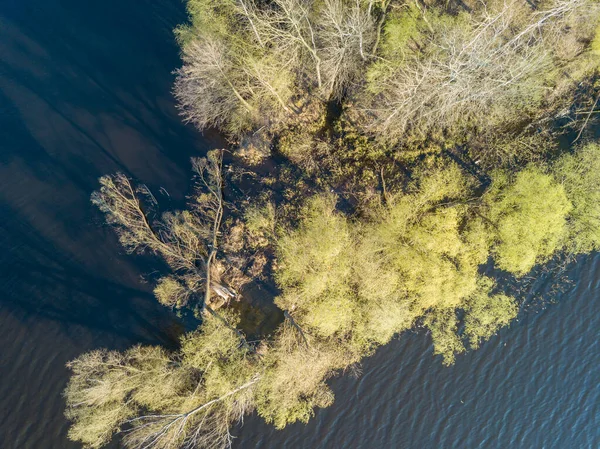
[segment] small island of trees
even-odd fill
[[[218,128],[230,141],[230,147],[192,160],[195,186],[186,210],[162,212],[150,188],[119,173],[102,177],[91,201],[102,211],[128,253],[148,253],[164,261],[166,269],[155,281],[154,295],[161,304],[199,318],[199,328],[183,335],[176,350],[140,345],[125,351],[95,350],[69,363],[73,374],[65,392],[71,439],[89,448],[102,448],[117,434],[130,449],[225,448],[232,444],[231,428],[248,413],[256,413],[277,428],[312,418],[316,409],[329,406],[335,398],[326,381],[336,374],[357,370],[361,360],[414,326],[428,329],[434,352],[449,366],[461,352],[477,348],[516,318],[523,300],[516,286],[542,271],[558,272],[580,255],[600,250],[600,144],[588,137],[600,96],[600,3],[596,0],[467,0],[187,0],[190,22],[175,30],[184,58],[173,89],[183,118],[201,129]],[[251,285],[261,285],[263,310],[248,316],[245,296]]]

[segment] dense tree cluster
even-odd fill
[[[600,245],[600,180],[596,170],[600,165],[600,145],[588,144],[548,165],[529,166],[515,174],[497,171],[484,195],[477,195],[477,183],[455,164],[429,160],[416,167],[409,183],[369,209],[365,218],[352,218],[336,209],[338,198],[333,194],[319,194],[306,201],[293,224],[272,227],[274,212],[271,208],[250,209],[245,219],[252,233],[273,233],[278,267],[274,275],[282,294],[274,300],[287,317],[277,330],[259,343],[249,344],[237,326],[240,317],[226,308],[213,310],[214,298],[232,290],[206,275],[211,262],[228,256],[217,250],[222,199],[218,155],[211,154],[212,161],[195,161],[197,174],[213,166],[212,177],[201,177],[208,194],[199,193],[195,203],[205,205],[185,212],[166,213],[160,222],[151,226],[139,196],[152,197],[145,187],[135,189],[124,175],[102,178],[102,189],[92,197],[116,228],[125,247],[132,250],[143,248],[161,256],[173,269],[173,275],[159,279],[155,292],[160,303],[178,308],[196,298],[203,322],[199,330],[183,336],[180,350],[172,353],[160,348],[138,346],[122,353],[102,350],[86,354],[69,364],[74,374],[66,391],[69,418],[75,422],[69,435],[91,447],[101,447],[116,433],[123,433],[126,446],[134,448],[223,447],[230,443],[229,427],[253,410],[279,428],[296,421],[306,422],[318,407],[327,407],[334,397],[325,380],[347,368],[419,321],[431,331],[435,353],[442,355],[447,365],[468,346],[476,348],[518,315],[517,299],[503,293],[494,280],[481,274],[479,269],[491,256],[498,267],[520,277],[559,252],[574,254],[591,251]]]
[[[387,0],[187,0],[190,23],[177,29],[183,60],[174,89],[184,119],[203,129],[216,126],[244,148],[260,141],[286,158],[267,172],[231,166],[224,170],[222,149],[192,161],[196,184],[187,210],[157,214],[158,204],[151,191],[120,173],[103,177],[92,198],[129,252],[151,253],[164,261],[170,272],[156,279],[155,296],[166,307],[192,310],[202,322],[198,329],[182,336],[177,350],[140,346],[123,351],[96,350],[69,363],[73,374],[65,393],[71,438],[90,448],[101,448],[119,433],[125,446],[132,449],[223,448],[231,445],[230,427],[253,411],[278,428],[309,420],[316,408],[329,406],[335,398],[326,381],[339,372],[354,369],[361,359],[414,325],[426,328],[443,363],[450,364],[468,348],[475,349],[518,316],[520,298],[503,288],[498,273],[517,281],[552,259],[600,250],[600,144],[582,143],[567,151],[557,151],[548,123],[580,114],[581,97],[597,88],[600,6],[596,0],[487,1]],[[272,328],[246,339],[239,310],[245,284],[260,281],[278,289],[270,304],[278,313]],[[512,156],[495,165],[470,159],[476,146]],[[580,139],[597,106],[591,106],[575,141]],[[252,189],[233,185],[245,176],[252,179]],[[537,157],[519,158],[526,149]]]
[[[545,109],[563,106],[558,100],[565,89],[573,89],[582,78],[598,67],[592,45],[600,7],[594,0],[545,0],[534,4],[520,0],[496,0],[459,2],[384,0],[225,0],[188,0],[191,24],[178,29],[185,63],[178,72],[175,93],[180,102],[184,118],[202,128],[216,126],[234,135],[265,129],[275,132],[298,121],[324,113],[326,103],[344,100],[346,115],[366,134],[395,145],[408,137],[423,138],[443,132],[459,135],[474,128],[481,132],[507,129],[535,119]]]
[[[445,14],[439,7],[413,2],[403,9],[393,9],[385,25],[381,50],[382,57],[368,69],[366,90],[359,94],[362,121],[369,131],[383,133],[384,138],[394,141],[405,136],[408,131],[427,135],[429,131],[463,129],[467,126],[477,126],[479,130],[522,122],[527,115],[533,114],[562,80],[553,70],[580,56],[582,60],[588,58],[582,53],[593,32],[593,20],[583,18],[584,14],[597,14],[597,8],[585,0],[540,1],[537,8],[523,1],[490,1],[474,3],[469,12],[461,11],[455,14]]]
[[[491,185],[482,197],[475,196],[475,184],[454,164],[419,166],[413,174],[413,181],[402,191],[388,196],[386,203],[370,209],[372,219],[351,221],[335,209],[335,197],[329,195],[313,198],[302,214],[299,226],[278,240],[280,270],[277,279],[283,293],[276,301],[279,306],[289,311],[302,328],[329,341],[346,342],[350,350],[364,356],[374,346],[387,343],[394,335],[411,327],[420,317],[431,330],[437,353],[444,355],[445,363],[453,363],[455,353],[464,351],[463,339],[467,339],[474,348],[517,315],[516,301],[497,289],[493,280],[480,274],[479,269],[491,257],[499,268],[521,277],[559,252],[574,254],[592,251],[598,243],[591,231],[598,233],[594,202],[597,193],[598,176],[590,174],[600,159],[600,146],[589,144],[561,158],[552,166],[529,166],[515,174],[499,171],[494,172]],[[457,315],[463,311],[464,330],[459,335]],[[585,211],[578,204],[588,206]]]
[[[373,46],[375,23],[369,11],[374,5],[367,6],[360,1],[328,0],[320,2],[300,0],[276,0],[269,2],[250,0],[190,0],[187,5],[193,23],[179,29],[179,36],[182,43],[184,66],[179,70],[175,93],[180,102],[185,119],[201,127],[217,126],[233,134],[239,134],[249,130],[272,126],[312,109],[311,105],[340,97],[350,85],[357,80]]]

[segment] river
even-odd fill
[[[155,266],[143,258],[124,254],[111,230],[102,225],[102,217],[88,201],[99,176],[119,170],[148,183],[164,203],[180,206],[189,187],[189,159],[221,144],[215,136],[204,136],[179,121],[170,91],[179,58],[171,29],[186,19],[182,0],[3,0],[0,9],[0,447],[20,449],[73,449],[81,446],[68,441],[62,393],[69,374],[64,364],[85,351],[100,347],[123,349],[136,343],[169,344],[183,329],[176,317],[156,304],[144,279]],[[332,407],[318,411],[308,425],[295,424],[280,432],[252,416],[236,432],[235,448],[343,449],[412,448],[512,448],[596,449],[600,447],[600,363],[599,330],[600,256],[581,258],[568,274],[574,282],[551,305],[531,308],[479,350],[458,357],[456,365],[447,369],[433,356],[430,341],[422,332],[408,332],[365,361],[360,378],[344,375],[330,381],[337,398]]]

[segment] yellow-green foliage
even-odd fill
[[[227,444],[230,426],[253,409],[279,429],[296,421],[307,422],[318,407],[327,407],[335,399],[326,381],[418,321],[430,330],[435,354],[442,355],[444,365],[453,363],[457,354],[465,351],[465,340],[474,349],[515,318],[519,309],[515,299],[496,290],[494,281],[479,274],[479,268],[493,254],[499,267],[521,276],[566,246],[572,252],[588,252],[600,246],[600,145],[588,144],[560,158],[550,174],[533,164],[515,175],[497,171],[489,191],[477,199],[475,186],[456,164],[428,158],[413,170],[411,180],[403,191],[388,192],[384,203],[372,202],[362,220],[352,219],[336,209],[337,197],[332,194],[317,195],[308,201],[292,227],[275,229],[273,205],[248,210],[245,218],[247,231],[276,241],[276,279],[282,292],[275,303],[285,310],[286,319],[269,342],[263,342],[255,353],[236,330],[240,317],[226,310],[219,315],[205,313],[202,327],[182,338],[180,349],[172,354],[160,348],[137,346],[125,352],[93,351],[68,364],[74,373],[65,392],[68,418],[74,422],[69,435],[89,448],[100,448],[124,427],[131,427],[124,438],[124,446],[135,448],[152,439],[154,449],[179,448],[186,438],[200,438],[197,447],[221,447]],[[201,252],[191,216],[183,213],[164,215],[174,241],[188,244],[182,251]],[[161,278],[155,292],[161,303],[177,305],[187,302],[187,288],[173,277]]]
[[[447,309],[434,309],[431,313],[427,314],[424,323],[431,332],[434,348],[434,354],[443,356],[443,361],[444,365],[450,365],[454,363],[456,354],[464,352],[465,348],[463,342],[457,334],[458,321],[455,309],[451,308]]]
[[[179,308],[183,306],[187,303],[190,294],[190,290],[175,278],[170,276],[167,276],[159,280],[154,290],[154,295],[160,303],[166,306]]]
[[[165,410],[179,407],[182,403],[184,391],[192,385],[189,373],[175,368],[165,350],[161,348],[136,346],[123,353],[113,351],[99,350],[87,353],[67,365],[74,371],[65,393],[68,408],[66,414],[69,419],[75,421],[68,434],[71,439],[83,442],[88,448],[98,448],[106,444],[115,432],[119,431],[125,421],[135,415],[139,409],[148,407],[158,410]]]
[[[465,307],[466,313],[465,320],[465,334],[469,339],[470,344],[472,348],[477,349],[482,341],[486,340],[496,333],[498,329],[509,324],[517,315],[518,311],[518,307],[514,298],[503,294],[492,295],[491,291],[494,287],[493,281],[488,278],[481,278],[479,288],[468,300]]]
[[[141,447],[140,442],[154,441],[150,447],[163,449],[180,447],[185,438],[195,435],[199,447],[224,447],[230,425],[252,407],[252,387],[258,380],[258,371],[252,358],[241,344],[240,338],[227,321],[237,325],[237,317],[225,312],[220,318],[207,314],[200,330],[183,337],[180,351],[172,354],[161,348],[137,346],[123,353],[103,350],[91,352],[69,363],[73,375],[65,392],[68,418],[75,422],[70,430],[70,438],[84,443],[85,447],[97,448],[106,444],[114,434],[127,425],[128,431],[124,439],[126,447]]]
[[[372,221],[365,223],[351,222],[335,209],[335,201],[330,195],[312,198],[295,231],[285,233],[278,243],[279,268],[277,278],[283,293],[275,302],[290,311],[301,326],[316,331],[321,338],[336,337],[348,342],[354,351],[367,355],[375,345],[385,344],[396,334],[410,327],[418,317],[433,309],[435,318],[431,322],[437,353],[443,353],[449,362],[457,350],[458,335],[450,341],[449,331],[456,331],[455,325],[447,325],[448,318],[455,309],[462,308],[478,289],[478,267],[487,260],[490,240],[485,227],[478,218],[467,222],[470,183],[454,163],[443,166],[432,162],[417,169],[413,175],[414,180],[405,192],[388,196],[388,205],[371,211]]]
[[[299,227],[292,233],[284,232],[278,242],[277,253],[280,266],[276,276],[278,283],[286,292],[275,301],[281,308],[302,314],[305,323],[314,328],[320,333],[327,336],[350,329],[354,310],[349,281],[351,273],[352,253],[352,240],[348,223],[345,217],[335,211],[336,198],[332,196],[318,196],[313,198],[302,212]]]
[[[461,226],[466,209],[462,203],[469,190],[467,181],[456,165],[451,164],[443,168],[423,169],[417,176],[417,180],[411,188],[409,194],[397,195],[391,199],[389,208],[382,213],[382,219],[367,231],[363,241],[367,245],[380,250],[372,254],[379,262],[378,270],[364,270],[368,273],[384,273],[384,278],[395,278],[398,289],[396,297],[409,297],[413,308],[424,310],[434,307],[447,307],[456,306],[475,289],[478,265],[485,261],[487,254],[485,247],[476,239],[470,238],[470,232],[462,233]],[[363,252],[370,254],[367,248]],[[362,257],[358,260],[369,260]]]
[[[596,30],[593,41],[592,40],[591,46],[590,48],[593,54],[600,56],[600,25],[599,25]]]
[[[564,244],[567,233],[567,216],[572,206],[566,195],[564,187],[556,182],[553,177],[532,166],[530,166],[513,177],[503,172],[494,173],[492,186],[484,199],[489,220],[493,223],[492,230],[495,234],[497,243],[494,249],[494,254],[498,267],[519,276],[526,274],[535,264],[546,261]]]
[[[278,428],[282,428],[289,424],[297,421],[306,422],[314,415],[314,409],[328,406],[333,402],[334,396],[330,389],[324,382],[335,370],[347,366],[350,362],[341,349],[332,344],[328,344],[311,339],[309,343],[305,341],[296,328],[286,321],[282,326],[275,343],[265,358],[266,371],[257,389],[256,397],[258,413],[268,422],[272,423]]]
[[[414,47],[420,42],[422,20],[416,7],[412,5],[406,9],[397,10],[390,14],[385,23],[382,33],[380,48],[383,59],[374,62],[367,68],[366,75],[367,82],[366,87],[368,93],[376,95],[381,93],[384,89],[383,84],[379,81],[393,75],[394,68],[403,64],[408,57],[414,53]]]
[[[248,234],[248,239],[253,246],[265,246],[275,235],[276,216],[275,215],[275,207],[272,202],[267,202],[265,205],[256,207],[251,207],[244,213],[244,222],[246,230]]]
[[[229,327],[237,325],[239,317],[226,311],[219,311],[228,322],[230,326],[226,326],[222,320],[207,314],[205,321],[199,330],[185,336],[182,340],[181,353],[185,364],[203,373],[203,393],[206,399],[211,399],[225,395],[247,381],[254,374],[255,370],[247,351],[241,344],[239,335]]]
[[[233,35],[232,31],[233,19],[235,16],[235,2],[232,0],[187,0],[187,10],[190,18],[191,24],[178,27],[176,31],[180,44],[184,45],[200,33],[213,36],[226,37]]]
[[[575,153],[562,156],[554,168],[554,174],[558,181],[563,185],[567,195],[573,206],[568,222],[569,234],[568,249],[574,253],[586,253],[600,249],[600,146],[596,143],[590,143],[577,149]]]
[[[413,51],[414,46],[419,44],[421,29],[425,26],[420,12],[415,5],[411,4],[406,8],[395,9],[390,13],[384,25],[381,45],[380,49],[383,57],[387,59],[402,60]]]
[[[517,316],[517,306],[514,298],[494,291],[493,281],[480,275],[479,268],[492,254],[500,268],[521,276],[562,249],[568,236],[567,217],[570,226],[582,235],[580,247],[588,250],[597,244],[600,226],[600,214],[584,212],[596,205],[600,184],[594,176],[600,165],[598,147],[588,146],[571,156],[563,157],[554,171],[572,173],[575,181],[564,175],[560,184],[550,175],[532,165],[514,175],[496,171],[491,187],[481,200],[474,201],[471,183],[456,164],[427,161],[413,171],[413,180],[405,191],[388,195],[385,206],[376,206],[369,211],[370,221],[351,221],[335,209],[335,197],[318,196],[310,200],[295,229],[284,233],[278,242],[279,269],[276,276],[283,293],[276,301],[279,306],[289,311],[300,325],[325,341],[339,341],[361,354],[368,354],[375,346],[387,343],[394,335],[408,328],[420,317],[425,316],[425,325],[430,328],[436,354],[443,355],[445,364],[452,363],[456,354],[464,351],[463,338],[468,340],[474,349]],[[457,313],[464,310],[464,334],[459,337]],[[566,192],[579,207],[569,216],[572,206]],[[595,233],[586,235],[583,230],[587,228]]]
[[[362,224],[350,222],[335,209],[335,198],[331,196],[318,196],[312,199],[302,214],[299,225],[293,232],[286,231],[278,241],[279,268],[276,276],[283,293],[276,301],[279,306],[292,312],[300,324],[315,330],[323,337],[349,336],[357,349],[368,351],[372,344],[385,344],[397,333],[411,326],[415,318],[428,309],[438,307],[457,307],[477,288],[477,267],[487,259],[487,242],[479,225],[461,226],[467,209],[463,202],[469,190],[469,184],[456,165],[441,168],[435,165],[422,168],[415,173],[415,180],[406,193],[394,195],[389,198],[389,206],[373,213],[376,217],[372,223]]]

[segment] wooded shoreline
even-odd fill
[[[326,379],[357,367],[361,359],[417,324],[429,328],[436,353],[449,365],[468,348],[475,349],[518,316],[519,299],[481,269],[488,264],[516,282],[551,260],[567,263],[575,256],[600,249],[600,145],[587,138],[586,129],[594,118],[600,91],[600,4],[595,0],[545,0],[534,6],[524,1],[455,2],[384,0],[188,0],[190,22],[176,30],[184,60],[173,89],[184,119],[201,129],[216,127],[227,135],[232,146],[192,160],[195,188],[186,210],[162,212],[149,188],[119,173],[102,177],[92,198],[129,252],[149,253],[165,261],[170,270],[157,279],[154,295],[162,305],[196,314],[203,321],[197,330],[182,337],[179,350],[138,346],[123,352],[96,350],[69,363],[73,375],[65,393],[71,438],[93,449],[103,446],[118,433],[129,448],[222,448],[231,445],[231,426],[253,411],[280,429],[296,421],[307,422],[319,407],[327,407],[335,400]],[[279,289],[270,313],[281,318],[273,327],[259,325],[251,340],[240,329],[243,288],[262,283]],[[559,146],[559,137],[569,132],[577,136],[569,149]],[[233,161],[223,164],[224,152],[231,152]]]

